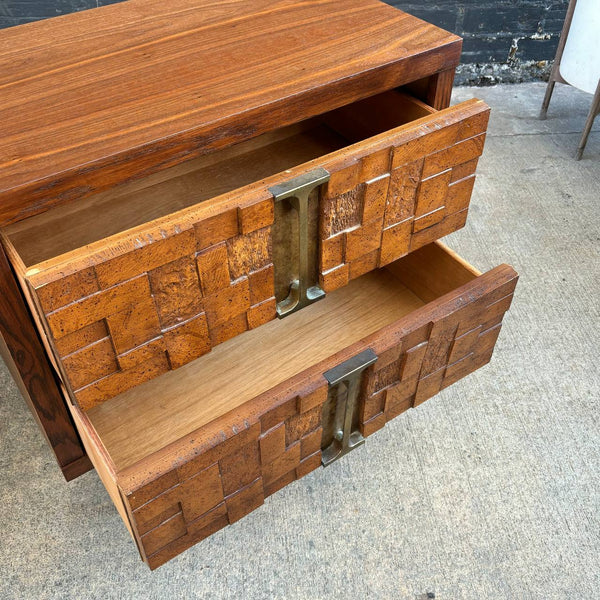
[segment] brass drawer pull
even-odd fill
[[[360,445],[364,443],[364,438],[358,429],[359,413],[358,400],[362,375],[365,369],[376,362],[378,357],[373,350],[368,349],[323,374],[329,383],[328,397],[323,407],[322,418],[323,433],[322,442],[322,466],[327,466]]]
[[[297,260],[296,271],[298,275],[291,283],[288,296],[284,299],[277,303],[277,314],[280,319],[324,297],[325,293],[311,274],[314,270],[309,263],[309,236],[308,232],[309,216],[309,198],[312,191],[317,187],[329,181],[330,176],[329,172],[322,168],[318,168],[281,184],[269,188],[276,202],[287,201],[296,213],[297,225]],[[317,239],[312,241],[317,244]]]

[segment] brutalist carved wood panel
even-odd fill
[[[38,289],[37,294],[66,377],[80,406],[87,409],[147,380],[183,365],[206,353],[215,345],[274,318],[275,308],[270,226],[273,218],[273,201],[267,200],[252,206],[249,215],[242,209],[229,211],[199,222],[195,226],[172,237],[157,241],[94,266],[82,269]]]
[[[469,115],[464,120],[443,122],[426,129],[406,143],[402,140],[393,140],[393,144],[376,152],[362,157],[332,174],[321,207],[321,227],[320,284],[326,292],[339,288],[349,281],[375,268],[383,266],[465,225],[478,159],[483,150],[488,115],[486,111]]]
[[[131,493],[126,499],[129,504],[132,525],[143,557],[153,569],[177,554],[228,524],[235,522],[262,504],[265,498],[288,484],[312,471],[321,464],[321,408],[328,395],[325,379],[291,396],[259,416],[247,419],[241,428],[230,428],[215,439],[212,446],[198,456]]]
[[[226,525],[236,521],[261,505],[266,497],[321,465],[322,423],[323,406],[328,396],[328,385],[323,375],[318,373],[303,380],[300,391],[291,389],[276,403],[262,409],[252,402],[235,411],[236,425],[220,425],[214,430],[212,439],[205,447],[190,453],[189,443],[182,441],[189,454],[187,461],[179,454],[173,468],[154,471],[135,485],[126,484],[125,500],[129,505],[132,524],[143,557],[153,569]],[[361,432],[366,437],[378,430],[391,418],[431,397],[441,390],[489,361],[500,330],[503,315],[510,305],[517,278],[510,267],[499,267],[480,278],[357,344],[356,354],[366,346],[374,349],[379,358],[363,373],[359,403]]]
[[[394,345],[381,352],[377,362],[368,370],[364,379],[364,401],[361,414],[362,432],[365,437],[382,427],[387,421],[412,407],[420,404],[451,384],[489,362],[499,334],[504,313],[509,309],[517,281],[515,276],[483,296],[472,300],[459,309],[408,331],[399,344]]]

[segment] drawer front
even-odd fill
[[[25,278],[40,313],[65,380],[79,406],[86,410],[128,389],[200,357],[216,345],[276,318],[275,271],[273,245],[274,201],[269,189],[274,185],[321,167],[331,174],[321,192],[318,239],[310,242],[319,248],[318,281],[326,293],[365,273],[388,263],[464,225],[478,157],[482,152],[489,110],[483,102],[469,101],[374,137],[218,199],[207,202],[51,260],[27,271]]]
[[[319,278],[325,292],[339,288],[349,281],[375,268],[384,266],[411,252],[464,226],[475,178],[476,165],[483,150],[489,111],[477,103],[464,103],[427,119],[420,125],[390,139],[387,147],[362,155],[352,154],[342,162],[325,164],[332,174],[322,200],[321,213]]]
[[[510,305],[517,278],[511,267],[501,266],[426,305],[406,317],[252,402],[248,403],[169,447],[160,459],[147,464],[143,461],[122,471],[117,478],[135,536],[144,560],[154,568],[226,525],[236,521],[262,504],[266,497],[318,467],[322,459],[324,403],[328,400],[330,385],[322,374],[337,364],[365,352],[375,353],[377,360],[362,373],[357,395],[358,430],[365,438],[380,429],[388,420],[431,397],[441,390],[489,361],[500,330],[503,315]]]

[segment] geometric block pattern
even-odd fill
[[[262,504],[265,498],[289,483],[309,473],[321,464],[321,416],[322,406],[327,397],[327,382],[323,379],[318,384],[290,397],[251,421],[246,419],[246,427],[223,440],[223,436],[208,450],[126,496],[131,522],[142,556],[151,568],[156,568],[177,554],[228,524],[235,522]]]
[[[474,299],[458,310],[445,314],[438,319],[412,329],[405,334],[399,343],[382,351],[376,363],[364,373],[362,391],[362,404],[360,417],[361,431],[365,437],[378,430],[388,421],[406,410],[423,402],[458,380],[489,362],[500,330],[503,316],[510,306],[516,283],[516,278],[499,286],[478,299]]]
[[[321,203],[321,220],[320,285],[326,292],[333,291],[374,268],[381,267],[465,225],[478,159],[483,150],[488,113],[480,112],[458,121],[447,123],[434,131],[428,130],[404,143],[390,146],[379,151],[359,158],[332,173]]]
[[[265,199],[245,209],[234,209],[200,221],[187,230],[77,271],[37,289],[37,293],[64,374],[80,407],[86,410],[138,384],[183,365],[208,352],[213,347],[248,329],[257,327],[275,317],[274,278],[270,232],[273,219],[273,200]]]
[[[328,383],[321,374],[313,375],[299,385],[300,392],[292,387],[275,406],[258,408],[251,401],[235,410],[238,426],[217,424],[211,431],[211,440],[207,445],[189,452],[187,460],[177,452],[177,462],[173,467],[165,466],[130,492],[122,492],[129,511],[131,524],[144,560],[153,569],[223,527],[238,520],[262,504],[265,498],[321,465],[322,420],[323,406],[328,396]],[[500,330],[503,315],[510,305],[517,278],[513,274],[491,284],[474,280],[472,287],[453,300],[430,303],[420,314],[398,323],[397,328],[402,335],[381,336],[373,344],[378,360],[363,373],[358,400],[360,430],[365,437],[379,429],[390,419],[411,407],[421,403],[441,390],[489,361]],[[182,439],[183,447],[191,445]]]

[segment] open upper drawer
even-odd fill
[[[72,407],[74,417],[89,454],[145,559],[152,569],[222,527],[237,520],[261,504],[266,496],[357,446],[389,420],[490,361],[505,311],[509,308],[518,275],[506,264],[482,274],[436,241],[380,269],[367,273],[286,319],[274,321],[226,342],[175,372],[166,373],[87,411]]]
[[[71,396],[84,409],[89,409],[141,383],[186,364],[238,334],[272,321],[297,284],[327,294],[370,271],[385,265],[464,225],[478,158],[482,152],[489,108],[477,99],[438,112],[401,91],[391,90],[311,119],[264,134],[141,179],[56,208],[4,228],[3,240]],[[306,195],[304,213],[289,198],[289,194]],[[299,192],[287,184],[300,181],[305,187]]]

